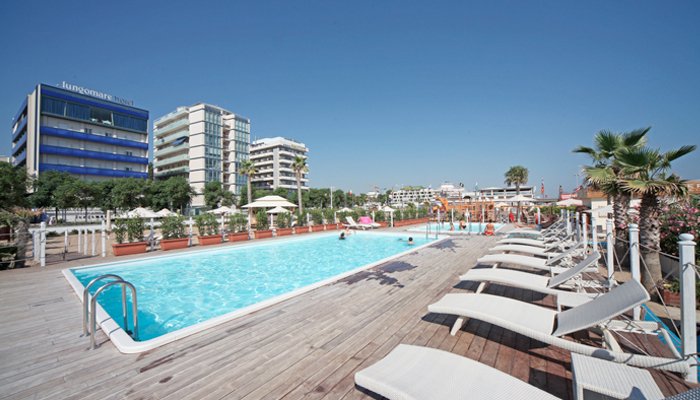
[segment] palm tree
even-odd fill
[[[687,145],[674,150],[662,153],[657,149],[641,148],[623,151],[616,156],[628,177],[622,180],[621,184],[625,190],[641,196],[640,221],[640,251],[647,268],[642,270],[642,284],[652,293],[653,288],[662,281],[662,275],[659,258],[660,244],[660,216],[661,210],[660,197],[683,197],[687,195],[687,188],[686,181],[682,180],[676,175],[671,173],[671,162],[695,150],[696,145]]]
[[[520,196],[520,186],[527,183],[529,171],[523,166],[517,165],[509,168],[509,169],[505,174],[505,184],[509,186],[514,185],[516,188],[516,195]],[[518,222],[520,222],[520,201],[518,201]]]
[[[301,191],[301,180],[302,174],[308,172],[308,168],[306,164],[306,158],[296,155],[292,163],[292,168],[295,173],[297,186],[297,193],[299,213],[303,212],[302,196]]]
[[[593,164],[584,168],[589,185],[596,189],[603,191],[608,197],[608,203],[612,203],[616,237],[615,246],[618,257],[622,258],[626,252],[626,234],[627,212],[629,208],[631,194],[622,186],[621,181],[624,177],[623,168],[616,157],[622,152],[641,148],[646,145],[646,135],[651,127],[647,127],[620,134],[604,130],[597,133],[594,138],[595,148],[580,146],[574,149],[573,152],[586,154],[591,157]]]
[[[241,162],[239,169],[239,174],[247,176],[247,190],[248,204],[252,203],[252,177],[257,173],[257,169],[254,163],[250,160],[245,160]],[[248,228],[250,232],[252,217],[252,208],[248,208]]]

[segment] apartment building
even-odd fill
[[[290,190],[297,190],[296,175],[292,167],[292,163],[297,156],[307,159],[308,149],[304,143],[281,137],[259,139],[253,142],[250,151],[250,158],[256,166],[257,172],[252,179],[253,188],[266,189],[273,189],[282,188]],[[301,190],[308,190],[308,172],[301,175]]]

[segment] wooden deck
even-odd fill
[[[448,292],[470,290],[474,285],[458,285],[457,277],[475,264],[475,260],[493,245],[495,239],[484,237],[459,237],[410,254],[397,260],[299,296],[279,304],[139,355],[121,355],[103,334],[98,333],[98,350],[88,350],[88,339],[81,336],[81,304],[57,267],[0,271],[0,399],[42,398],[227,399],[364,399],[372,397],[354,386],[354,372],[379,360],[399,343],[418,344],[447,350],[490,365],[562,398],[571,398],[570,358],[569,353],[473,319],[455,336],[448,335],[454,317],[429,314],[426,306]],[[553,299],[522,290],[493,285],[486,291],[551,305]],[[665,394],[673,394],[687,387],[682,380],[670,374],[654,372],[654,376]]]

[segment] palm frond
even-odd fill
[[[637,129],[623,134],[621,135],[622,142],[624,146],[629,148],[642,147],[646,145],[646,134],[650,131],[651,127]]]
[[[621,141],[620,136],[610,131],[602,130],[595,135],[594,140],[596,146],[605,156],[605,158],[609,158],[616,150],[620,148]]]
[[[684,145],[677,149],[669,151],[663,154],[663,158],[669,162],[673,161],[679,158],[692,152],[696,149],[696,145]]]

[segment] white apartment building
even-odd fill
[[[489,187],[481,189],[476,192],[477,197],[480,197],[489,200],[500,201],[508,199],[513,197],[517,195],[517,191],[515,187]],[[520,186],[520,195],[523,196],[534,199],[535,195],[535,190],[533,186]]]
[[[283,188],[291,190],[297,190],[296,175],[292,168],[292,164],[296,156],[307,158],[308,149],[305,144],[289,139],[281,137],[259,139],[253,142],[250,151],[250,158],[257,168],[257,174],[253,175],[252,183],[254,188],[265,189],[272,189]],[[301,190],[308,190],[308,173],[304,173],[301,179]]]
[[[186,178],[197,194],[192,201],[192,207],[199,208],[205,205],[203,193],[205,184],[212,181],[220,181],[225,189],[239,196],[246,183],[246,178],[237,173],[241,162],[248,159],[250,142],[250,120],[220,107],[203,103],[198,103],[188,107],[179,107],[174,111],[155,120],[154,125],[154,174],[156,179],[166,179],[172,176],[182,176]]]
[[[403,206],[409,203],[419,204],[426,202],[432,202],[440,192],[431,188],[422,188],[420,189],[410,189],[404,190],[404,189],[393,191],[391,192],[389,201],[392,206]]]

